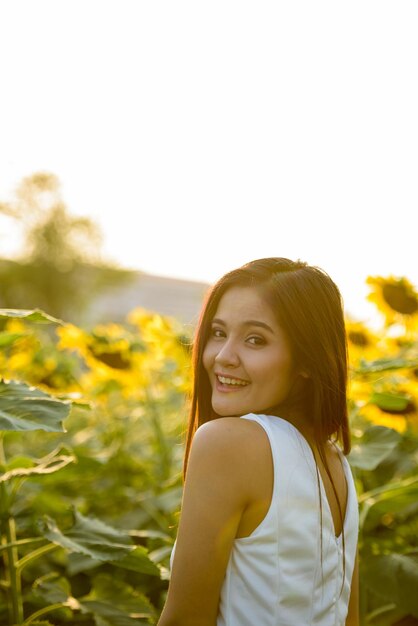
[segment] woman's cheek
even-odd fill
[[[202,356],[202,362],[205,369],[209,369],[207,368],[210,367],[211,361],[213,361],[213,350],[210,345],[207,345],[204,350]]]

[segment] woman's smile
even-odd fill
[[[215,374],[216,389],[220,392],[232,392],[242,390],[250,384],[249,382],[244,383],[230,377],[223,377]]]

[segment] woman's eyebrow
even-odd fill
[[[242,326],[258,326],[263,328],[274,334],[274,330],[268,325],[265,323],[261,321],[255,320],[246,320],[241,323]],[[226,326],[225,322],[219,318],[214,318],[211,323],[217,323],[221,325]]]

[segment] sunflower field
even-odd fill
[[[133,626],[156,623],[163,607],[169,578],[169,558],[176,534],[182,493],[182,460],[191,378],[191,349],[193,338],[177,320],[140,308],[131,311],[123,324],[102,324],[88,330],[55,318],[40,310],[0,309],[0,624],[6,626]],[[406,278],[369,277],[370,297],[383,317],[379,332],[347,318],[350,359],[349,407],[353,438],[352,450],[348,458],[354,474],[360,509],[360,582],[362,625],[388,626],[418,625],[418,293]]]

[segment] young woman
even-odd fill
[[[184,462],[184,490],[177,537],[170,561],[171,577],[166,602],[157,626],[358,626],[358,566],[357,562],[358,506],[353,479],[346,457],[351,448],[346,399],[347,371],[347,350],[341,294],[335,284],[322,269],[283,258],[267,258],[253,261],[224,275],[208,292],[197,327],[193,350],[193,388]]]

